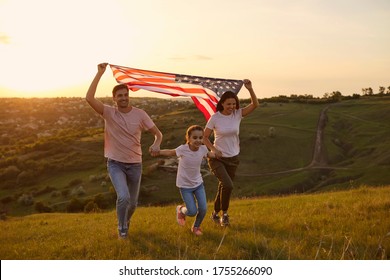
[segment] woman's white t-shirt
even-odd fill
[[[214,137],[215,135],[214,144],[215,148],[222,152],[222,157],[232,157],[238,155],[240,151],[239,129],[242,118],[242,110],[241,108],[237,110],[234,110],[232,114],[228,115],[224,115],[219,111],[212,115],[208,122],[207,121],[206,127],[214,131]]]

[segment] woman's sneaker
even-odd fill
[[[203,234],[200,227],[192,227],[191,230],[196,236],[199,236]]]
[[[127,231],[119,231],[118,234],[118,239],[123,240],[127,239],[128,235]]]
[[[181,212],[181,208],[183,207],[182,205],[178,205],[176,208],[176,218],[177,222],[180,226],[184,226],[185,224],[185,215]]]
[[[214,213],[212,213],[210,218],[217,224],[221,223],[220,222],[220,218],[218,214],[214,211],[212,212]]]
[[[224,213],[220,219],[220,222],[221,226],[228,226],[230,224],[229,219],[229,217],[227,213]]]

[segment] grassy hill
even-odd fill
[[[356,189],[318,194],[300,194],[281,197],[271,197],[244,199],[235,199],[232,203],[230,212],[232,225],[225,229],[217,226],[207,217],[202,225],[204,235],[198,238],[190,233],[190,228],[193,218],[187,218],[187,223],[183,228],[177,225],[175,219],[175,204],[159,207],[139,207],[133,218],[128,240],[117,240],[115,212],[66,214],[60,213],[35,214],[22,217],[12,217],[0,222],[0,259],[140,259],[263,259],[282,260],[289,259],[304,260],[325,259],[329,260],[352,259],[370,260],[381,259],[390,259],[390,186],[373,188],[363,187]]]
[[[390,97],[365,97],[333,103],[262,102],[260,108],[242,121],[240,136],[241,142],[240,166],[237,172],[236,183],[233,195],[237,198],[320,192],[357,188],[362,185],[377,186],[388,185],[390,180],[390,125],[388,121],[390,114]],[[113,209],[115,197],[106,169],[103,154],[103,131],[101,119],[89,108],[84,100],[80,99],[20,99],[0,100],[1,115],[0,140],[0,209],[3,215],[25,215],[41,212],[82,212],[89,203],[88,209]],[[163,148],[174,148],[183,143],[185,130],[191,124],[206,125],[203,116],[191,103],[156,99],[133,99],[134,105],[145,109],[153,118],[164,135]],[[175,185],[175,172],[154,168],[161,159],[149,157],[147,150],[152,141],[152,136],[147,133],[143,135],[144,167],[140,202],[141,206],[174,204],[181,200]],[[326,161],[322,166],[311,166],[319,116],[323,109],[328,106],[327,121],[324,131],[323,148]],[[210,199],[214,196],[217,182],[214,176],[205,174],[206,193]],[[240,101],[243,107],[247,101]]]

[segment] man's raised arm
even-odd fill
[[[95,76],[87,92],[86,96],[86,100],[89,104],[98,114],[102,115],[103,113],[104,106],[102,102],[101,102],[97,99],[95,97],[96,90],[99,82],[106,69],[107,64],[109,63],[102,63],[98,65],[98,71]]]

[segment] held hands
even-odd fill
[[[152,145],[151,147],[150,145],[149,152],[153,157],[159,156],[160,154],[160,147],[157,145]]]
[[[212,152],[214,153],[216,158],[218,159],[222,158],[222,152],[216,149]]]

